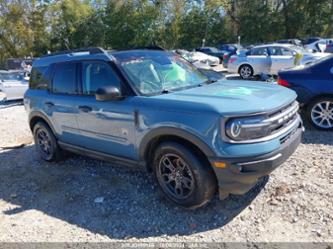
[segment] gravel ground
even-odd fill
[[[193,211],[188,211],[177,208],[162,198],[150,174],[145,172],[117,166],[100,161],[77,156],[72,156],[59,163],[47,163],[39,159],[34,149],[23,106],[12,104],[0,107],[0,147],[5,147],[26,144],[25,147],[13,149],[0,149],[0,241],[15,242],[29,241],[38,242],[46,241],[50,242],[81,241],[172,242],[186,241],[191,242],[237,241],[277,242],[281,241],[324,242],[333,242],[333,158],[333,134],[311,130],[306,131],[302,144],[291,158],[268,178],[263,180],[258,186],[244,196],[232,196],[222,202],[216,198],[206,207]]]

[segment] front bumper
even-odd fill
[[[287,160],[297,148],[301,141],[302,134],[304,129],[301,123],[298,128],[286,136],[281,143],[282,143],[279,149],[273,152],[259,156],[243,158],[234,158],[230,159],[226,158],[210,158],[211,163],[213,166],[215,162],[226,162],[224,167],[213,167],[218,181],[219,189],[220,199],[224,199],[230,194],[235,194],[240,195],[245,193],[255,186],[260,178],[269,174],[276,168]]]

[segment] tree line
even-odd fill
[[[309,36],[333,37],[333,0],[0,0],[0,63],[10,57],[23,57],[30,56],[37,57],[48,52],[84,47],[99,46],[109,49],[122,49],[152,45],[157,45],[167,48],[183,48],[190,49],[201,46],[203,38],[207,45],[216,45],[220,43],[236,43],[239,35],[242,43],[251,44],[289,38],[301,38]]]

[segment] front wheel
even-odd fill
[[[209,165],[205,165],[204,160],[200,160],[200,158],[189,149],[177,143],[172,142],[168,142],[160,145],[155,152],[154,163],[154,171],[159,185],[162,191],[167,198],[178,205],[187,208],[196,208],[204,205],[212,198],[216,191],[216,180],[213,171]]]
[[[313,127],[314,127],[321,130],[333,130],[333,98],[331,97],[325,97],[316,100],[309,104],[308,108],[307,109],[307,113],[308,119]]]
[[[239,73],[242,79],[250,79],[253,75],[253,68],[249,65],[242,65],[239,69]]]

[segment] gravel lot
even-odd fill
[[[109,164],[104,162],[77,156],[72,156],[60,163],[47,163],[39,159],[34,149],[23,105],[0,105],[0,147],[27,144],[24,148],[0,149],[0,241],[32,241],[36,242],[45,241],[53,242],[72,241],[119,241],[136,242],[140,241],[161,242],[187,241],[193,242],[232,241],[255,241],[265,242],[272,241],[333,242],[333,133],[329,133],[307,130],[302,143],[294,155],[268,178],[263,181],[251,192],[243,196],[232,196],[222,202],[216,198],[206,207],[193,211],[187,211],[174,207],[162,198],[150,174],[144,172]]]

